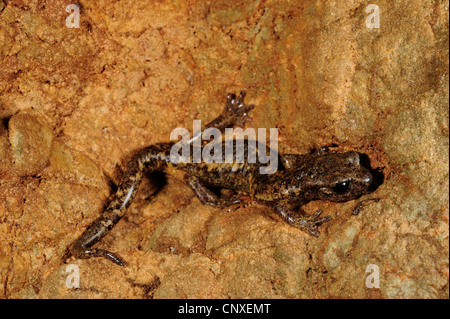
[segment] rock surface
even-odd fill
[[[448,1],[377,1],[380,11],[380,28],[368,28],[368,3],[360,1],[168,1],[80,1],[80,28],[66,28],[66,7],[72,1],[9,1],[0,3],[0,298],[438,298],[449,298],[449,233],[448,46]],[[357,201],[344,203],[312,202],[305,207],[308,213],[320,208],[333,217],[317,240],[284,223],[266,207],[254,203],[228,212],[201,205],[186,185],[171,177],[157,194],[157,182],[145,180],[127,215],[99,245],[117,252],[130,263],[125,269],[101,259],[63,261],[66,249],[100,213],[120,174],[118,166],[131,151],[150,144],[169,140],[170,132],[177,127],[191,128],[193,118],[207,122],[220,114],[226,92],[246,90],[248,101],[256,104],[249,127],[278,128],[280,152],[304,153],[315,147],[336,143],[341,150],[353,149],[368,154],[373,167],[383,168],[384,184],[366,198],[379,197],[381,201],[365,206],[357,217],[350,214]],[[68,288],[75,264],[79,269],[80,289]],[[379,271],[379,288],[369,286],[375,269]]]

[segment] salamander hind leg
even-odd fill
[[[216,207],[222,208],[241,203],[241,201],[237,195],[235,195],[228,197],[220,197],[215,194],[200,182],[198,178],[194,176],[188,176],[186,179],[189,187],[193,190],[195,194],[203,204],[205,204]]]
[[[239,97],[232,93],[227,93],[227,99],[226,104],[221,114],[214,120],[208,124],[204,127],[207,128],[214,127],[223,130],[228,127],[237,126],[243,126],[247,122],[251,121],[248,112],[254,108],[253,104],[246,105],[244,102],[245,95],[246,95],[245,91],[241,91]]]
[[[319,237],[320,233],[317,227],[331,220],[331,216],[320,217],[322,210],[317,210],[313,215],[308,215],[302,210],[298,207],[298,211],[294,210],[293,208],[295,204],[287,203],[281,200],[274,208],[275,212],[279,214],[287,223],[308,233],[315,237]]]

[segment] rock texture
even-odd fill
[[[0,1],[0,298],[413,298],[449,298],[449,254],[448,25],[448,1],[377,1],[380,11],[380,28],[368,28],[366,21],[371,13],[365,11],[369,3],[355,0],[335,1],[225,1],[79,1],[80,28],[66,27],[67,7],[72,0],[26,1]],[[305,206],[309,213],[321,208],[333,218],[317,240],[284,223],[265,207],[255,204],[229,211],[202,206],[185,184],[171,177],[158,193],[159,183],[146,179],[127,215],[99,245],[117,252],[130,263],[125,269],[100,259],[63,261],[66,249],[100,213],[120,174],[120,164],[131,151],[149,144],[166,141],[175,127],[191,128],[193,118],[208,122],[220,113],[226,92],[247,90],[248,101],[255,104],[252,127],[279,128],[280,152],[308,152],[311,148],[336,143],[341,150],[354,149],[368,154],[373,167],[383,168],[384,182],[371,196],[382,199],[364,207],[357,217],[350,214],[357,202],[340,203],[314,202]],[[72,274],[68,265],[78,265],[80,288],[67,288]],[[374,275],[371,264],[379,269],[379,288],[367,286],[368,276]]]

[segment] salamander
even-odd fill
[[[69,248],[69,252],[76,258],[104,257],[121,266],[127,265],[125,261],[116,254],[104,249],[92,247],[97,243],[111,230],[124,215],[134,198],[145,173],[159,171],[170,174],[181,171],[187,184],[203,204],[221,208],[243,202],[241,194],[247,194],[257,201],[272,206],[274,211],[287,223],[316,237],[320,235],[318,227],[324,223],[330,221],[330,216],[321,217],[322,209],[308,215],[300,207],[311,201],[318,200],[341,202],[353,200],[369,193],[373,178],[370,170],[361,163],[361,154],[355,151],[337,152],[324,148],[309,154],[277,154],[279,162],[276,172],[272,174],[261,174],[260,169],[262,163],[248,161],[248,156],[244,156],[244,160],[239,162],[202,162],[182,161],[174,162],[171,158],[171,151],[176,142],[166,142],[154,144],[136,151],[129,161],[116,191],[109,199],[105,210]],[[245,92],[241,91],[239,96],[228,92],[225,107],[221,114],[203,129],[216,128],[223,132],[226,128],[243,125],[250,120],[249,113],[255,105],[244,103]],[[210,189],[216,187],[234,190],[236,194],[219,196]],[[244,154],[248,153],[248,143],[244,143]],[[232,154],[236,155],[236,142]],[[223,141],[221,145],[225,148],[227,142]]]

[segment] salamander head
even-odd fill
[[[303,165],[300,180],[302,187],[305,191],[305,196],[310,200],[327,200],[341,202],[352,200],[369,193],[373,178],[369,169],[361,165],[360,154],[353,151],[342,153],[328,153],[319,155],[311,156],[307,165]]]

